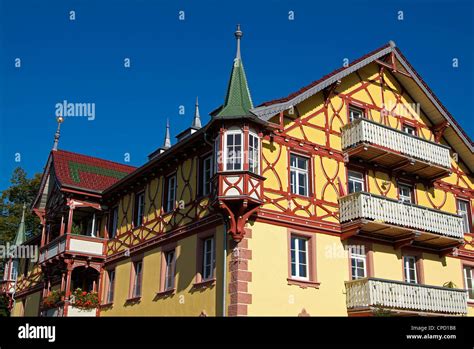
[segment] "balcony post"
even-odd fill
[[[42,224],[42,228],[41,243],[40,247],[43,247],[45,245],[46,241],[46,224],[44,221]]]
[[[60,236],[64,235],[65,228],[64,223],[64,215],[62,215],[61,218],[60,234]]]
[[[67,234],[71,234],[73,221],[74,206],[70,206],[69,209],[68,221],[67,228]]]

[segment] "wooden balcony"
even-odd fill
[[[358,119],[342,128],[342,147],[347,160],[350,158],[361,159],[370,163],[375,163],[393,172],[404,172],[430,180],[433,180],[447,176],[451,173],[451,163],[450,148],[446,146],[416,137],[403,132],[377,123],[366,119]]]
[[[457,247],[463,243],[464,239],[462,220],[460,216],[412,204],[402,203],[396,200],[364,192],[350,194],[339,199],[340,211],[340,219],[343,239],[356,234],[393,242],[395,246],[400,247],[406,244],[410,244],[439,251],[443,250],[451,251],[453,247]]]
[[[43,263],[61,256],[66,255],[81,256],[101,259],[105,258],[105,240],[101,238],[81,235],[65,234],[53,240],[41,248],[40,251],[39,262]]]
[[[420,315],[467,315],[467,290],[415,284],[396,281],[373,278],[366,278],[356,280],[345,282],[346,290],[346,304],[349,313],[371,313],[381,311],[393,313]]]

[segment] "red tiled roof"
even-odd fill
[[[52,151],[53,157],[53,165],[55,173],[62,186],[68,186],[91,191],[102,191],[118,181],[122,178],[136,169],[135,167],[93,157],[62,150]]]
[[[306,86],[291,94],[283,98],[271,100],[258,105],[258,107],[262,107],[280,103],[286,102],[290,100],[304,92],[309,89],[315,86],[334,75],[360,62],[369,57],[386,48],[390,46],[390,44],[387,44],[367,54],[352,62],[346,67],[341,67],[328,74]]]

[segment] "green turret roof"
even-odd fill
[[[237,41],[237,53],[234,62],[224,104],[216,115],[218,117],[223,117],[242,116],[249,115],[253,105],[242,61],[240,54],[240,38],[242,37],[242,33],[240,30],[240,25],[238,25],[235,34]]]
[[[23,205],[23,211],[21,221],[19,225],[17,233],[13,242],[14,247],[15,246],[19,246],[24,242],[26,241],[26,234],[25,217],[25,213],[26,207],[27,206]]]

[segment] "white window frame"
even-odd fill
[[[411,185],[403,183],[399,183],[398,185],[399,195],[399,201],[403,203],[408,203],[413,204],[414,202],[414,187]],[[403,194],[402,193],[402,189],[404,189],[404,188],[409,190],[409,197]]]
[[[463,265],[463,269],[465,288],[468,292],[468,298],[470,301],[474,301],[474,277],[473,279],[474,273],[474,267],[467,265]],[[470,283],[471,287],[469,289],[469,284],[468,280],[470,279]],[[471,297],[472,294],[472,299]]]
[[[248,158],[249,164],[249,171],[256,174],[260,174],[260,139],[257,134],[251,131],[250,130],[248,137],[248,150],[249,154]],[[256,147],[252,147],[251,145],[251,141],[252,137],[254,139]]]
[[[202,195],[205,196],[210,194],[211,192],[212,181],[211,181],[213,174],[213,157],[214,156],[210,155],[205,157],[202,160],[202,167],[201,171],[202,181],[201,183],[202,187]],[[206,166],[207,161],[209,165],[208,169]],[[206,177],[208,172],[208,181]]]
[[[167,291],[175,288],[175,270],[176,250],[174,249],[165,252],[165,263],[166,263],[165,267],[164,278],[165,278],[164,283],[164,291]]]
[[[145,201],[145,191],[141,191],[136,194],[136,200],[138,201],[136,205],[137,212],[136,221],[137,225],[135,226],[138,227],[142,225],[144,221]]]
[[[108,270],[108,280],[107,299],[107,303],[112,303],[114,299],[114,295],[115,281],[116,273],[115,269],[111,269],[113,270]]]
[[[357,171],[352,170],[348,170],[348,193],[363,192],[366,190],[365,187],[365,178],[364,173]],[[359,191],[350,191],[351,183],[354,183],[353,186],[355,189],[355,184],[361,184],[361,190]],[[359,177],[358,175],[360,175],[360,179]]]
[[[165,212],[169,212],[175,209],[176,201],[177,181],[176,173],[166,178],[167,190]]]
[[[243,160],[244,135],[242,130],[229,130],[224,133],[224,160],[223,158],[224,166],[224,171],[243,171],[244,158]],[[227,141],[229,135],[233,136],[234,143],[235,143],[235,136],[240,134],[241,141],[240,148],[240,152],[236,150],[237,146],[234,144],[232,146],[234,154],[231,159],[235,160],[232,162],[233,168],[228,167],[229,152],[228,145],[228,139]],[[240,160],[240,168],[235,168],[236,163],[239,158]]]
[[[415,256],[403,256],[404,272],[405,282],[413,284],[418,284],[419,282],[418,277],[417,264],[417,260]],[[410,261],[414,262],[413,263],[414,276],[416,278],[413,280],[410,279],[410,270],[412,269],[410,265]]]
[[[456,201],[457,211],[458,215],[462,216],[463,227],[465,231],[463,232],[467,233],[471,232],[470,223],[470,216],[469,218],[470,212],[470,203],[469,201],[457,198]],[[465,205],[465,209],[461,208],[460,205],[461,203]]]
[[[298,195],[304,196],[308,197],[310,192],[309,184],[310,184],[309,180],[310,174],[310,167],[311,165],[310,158],[300,155],[296,153],[290,153],[290,187],[291,193]],[[304,193],[302,195],[299,191],[300,187],[301,187],[299,177],[300,174],[304,175],[305,181],[303,184]],[[305,160],[306,164],[306,169],[298,168],[298,158]],[[296,167],[292,166],[292,157],[296,157]],[[295,182],[292,181],[294,176]],[[296,175],[292,176],[293,172]]]
[[[143,261],[137,261],[133,263],[134,271],[134,276],[133,291],[132,296],[133,298],[140,297],[141,297],[142,291],[143,271]]]
[[[309,258],[309,239],[301,236],[293,235],[290,238],[290,272],[291,278],[295,279],[304,280],[308,281],[310,277]],[[305,257],[304,264],[300,259],[300,253],[302,250],[301,242],[304,242],[304,247]],[[300,266],[305,264],[306,276],[300,276]],[[293,263],[295,266],[295,270],[293,273],[293,267],[292,269]],[[292,244],[293,240],[295,242],[293,250]]]
[[[363,254],[355,252],[355,248],[351,248],[350,250],[351,268],[351,280],[355,280],[368,277],[367,276],[367,258],[366,254]],[[358,275],[357,271],[359,270],[363,270],[363,274],[362,276],[356,275],[354,275],[354,269]],[[362,261],[363,265],[362,269],[358,267],[357,263],[357,261]],[[356,263],[357,264],[353,265],[353,261],[355,261]]]
[[[364,118],[365,114],[365,113],[364,109],[356,106],[350,105],[349,108],[349,122],[352,122],[358,119]],[[360,113],[360,117],[354,117],[353,112],[355,112]]]
[[[203,245],[202,276],[202,280],[208,280],[214,278],[215,258],[215,240],[213,236],[202,240]],[[208,247],[207,241],[210,241],[210,247]],[[209,273],[206,271],[209,267]]]

